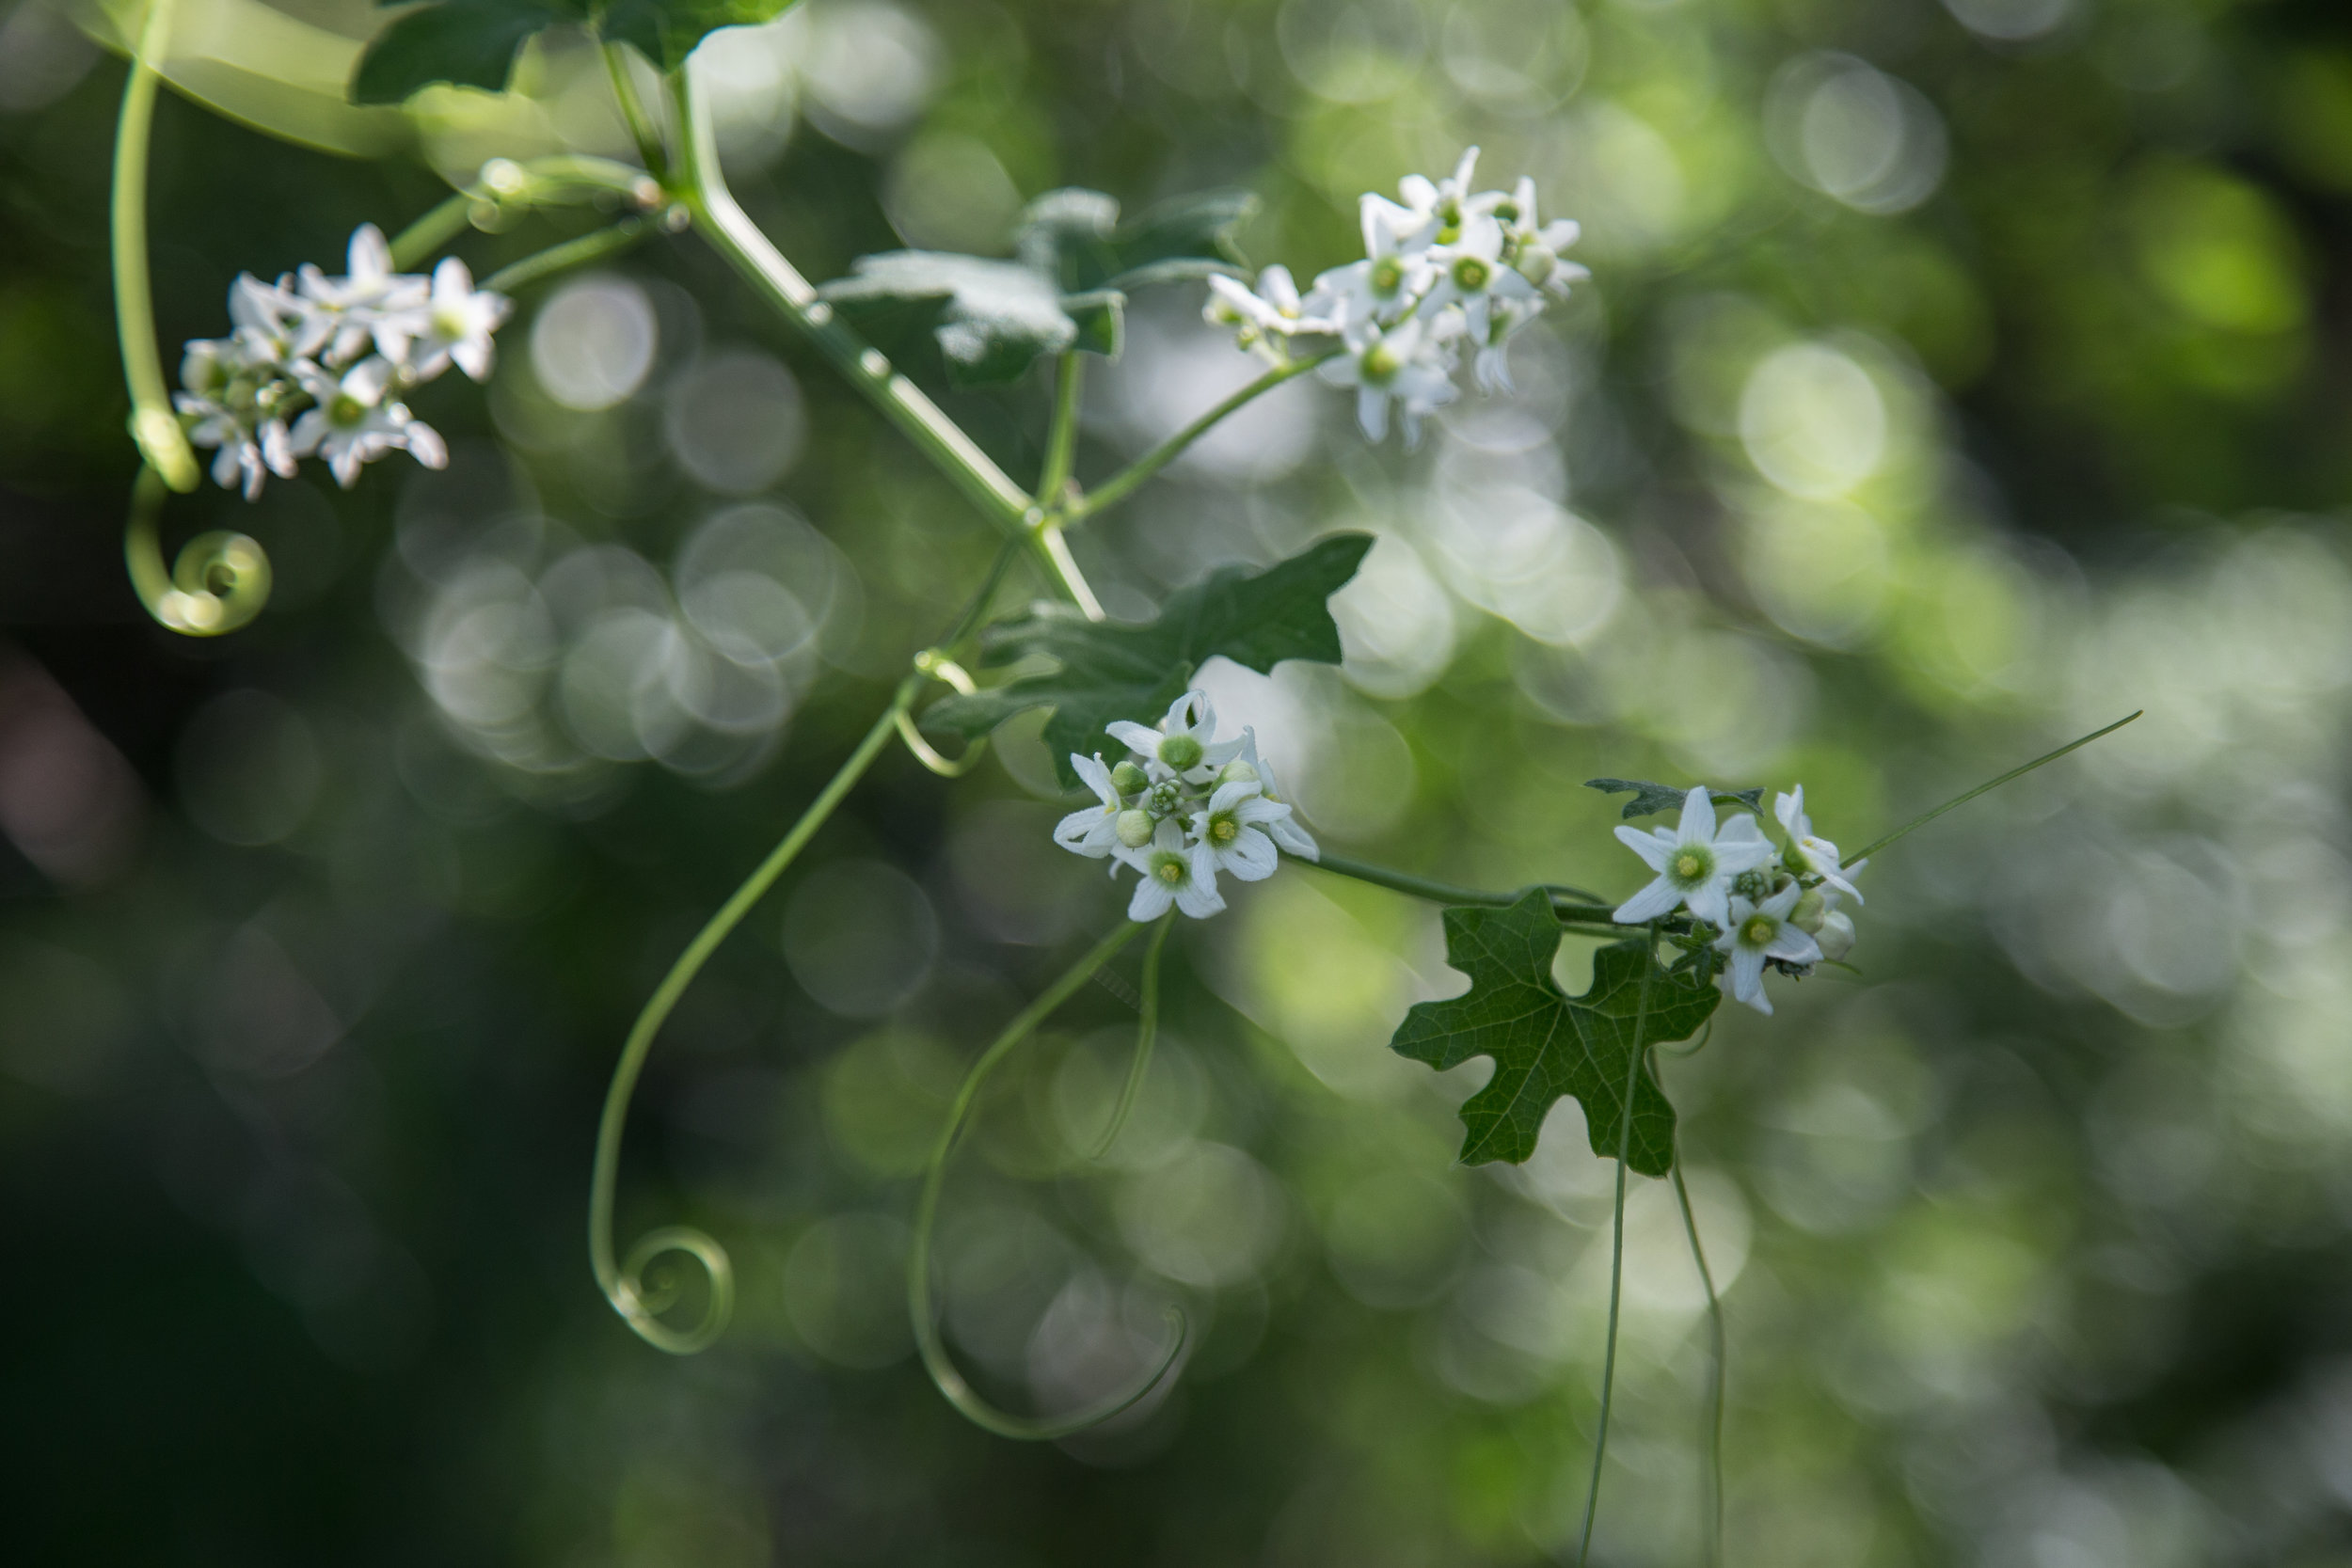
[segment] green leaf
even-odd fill
[[[349,87],[351,102],[361,105],[400,103],[426,86],[444,83],[499,92],[506,87],[517,52],[528,39],[553,24],[585,20],[581,9],[562,0],[443,0],[399,16],[371,42],[358,64]]]
[[[1121,290],[1238,271],[1231,232],[1257,208],[1256,198],[1243,191],[1206,192],[1161,203],[1122,226],[1117,198],[1084,188],[1065,188],[1040,197],[1025,212],[1015,233],[1015,251],[1025,264],[1053,278],[1064,293],[1077,293],[1105,289]]]
[[[758,24],[771,20],[787,8],[794,0],[613,0],[600,9],[599,27],[605,38],[633,45],[664,71],[677,68],[708,33],[727,26]]]
[[[1610,794],[1634,792],[1635,799],[1626,804],[1621,815],[1625,820],[1681,808],[1691,786],[1672,786],[1648,781],[1598,778],[1587,781],[1585,786]],[[1740,791],[1710,790],[1710,800],[1721,804],[1739,803],[1760,815],[1763,785]]]
[[[820,292],[842,314],[880,340],[903,336],[910,327],[929,326],[945,359],[950,380],[960,386],[1001,385],[1018,379],[1040,355],[1062,352],[1079,342],[1082,326],[1066,309],[1057,290],[1042,276],[1021,263],[938,252],[898,251],[857,258],[851,276],[824,285]],[[1104,300],[1086,301],[1094,341],[1106,339],[1099,319]],[[1107,330],[1108,341],[1116,341],[1116,325]]]
[[[1448,963],[1471,977],[1464,995],[1412,1006],[1391,1040],[1393,1051],[1443,1070],[1481,1054],[1495,1058],[1495,1075],[1460,1108],[1467,1134],[1460,1157],[1465,1164],[1522,1163],[1534,1151],[1545,1115],[1562,1095],[1575,1096],[1584,1110],[1591,1148],[1597,1156],[1616,1157],[1633,1052],[1690,1037],[1721,1001],[1706,953],[1670,970],[1653,969],[1641,1040],[1634,1038],[1645,969],[1651,966],[1643,940],[1614,942],[1596,952],[1592,986],[1581,997],[1565,997],[1550,974],[1562,932],[1546,893],[1538,888],[1507,908],[1448,908],[1443,914]],[[1663,1177],[1673,1165],[1675,1116],[1645,1060],[1635,1082],[1628,1165],[1642,1174]]]
[[[1013,715],[1040,705],[1054,707],[1043,735],[1065,787],[1078,787],[1068,754],[1122,751],[1104,732],[1114,720],[1155,722],[1184,690],[1195,668],[1219,654],[1262,673],[1291,657],[1335,664],[1342,657],[1339,635],[1326,600],[1351,578],[1374,541],[1367,533],[1343,533],[1327,539],[1261,573],[1232,565],[1170,596],[1154,621],[1142,624],[1091,622],[1066,607],[1048,605],[989,629],[982,662],[994,667],[1042,655],[1054,658],[1058,668],[972,694],[945,698],[923,714],[924,728],[970,739],[984,736]]]

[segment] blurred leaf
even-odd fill
[[[444,83],[499,92],[506,87],[517,52],[529,38],[556,24],[583,22],[586,8],[568,0],[443,0],[399,16],[371,42],[361,57],[350,84],[350,99],[357,104],[397,104],[427,86]]]
[[[1291,657],[1335,664],[1342,657],[1339,635],[1326,600],[1352,578],[1374,540],[1368,533],[1344,533],[1324,539],[1301,553],[1260,573],[1231,565],[1171,595],[1155,620],[1142,624],[1091,622],[1064,606],[1046,606],[989,629],[982,661],[998,666],[1041,654],[1058,660],[1058,670],[1016,679],[1004,687],[943,700],[924,714],[923,727],[973,739],[986,735],[1007,719],[1035,706],[1054,706],[1043,735],[1065,786],[1078,786],[1067,756],[1120,749],[1104,735],[1107,723],[1120,719],[1151,723],[1160,719],[1201,662],[1217,654],[1262,673]]]
[[[1550,976],[1561,931],[1546,893],[1535,889],[1507,908],[1451,908],[1443,912],[1448,964],[1471,976],[1471,988],[1459,997],[1413,1006],[1391,1041],[1393,1051],[1443,1071],[1482,1053],[1495,1059],[1494,1076],[1460,1108],[1467,1134],[1460,1157],[1465,1164],[1522,1163],[1534,1153],[1547,1112],[1565,1094],[1581,1102],[1594,1153],[1615,1157],[1645,969],[1649,963],[1643,940],[1614,942],[1596,952],[1592,986],[1581,997],[1566,998]],[[1721,999],[1703,961],[1653,973],[1639,1048],[1687,1038],[1708,1019]],[[1636,1081],[1628,1164],[1644,1175],[1663,1176],[1673,1167],[1675,1116],[1645,1062]]]
[[[762,24],[771,20],[790,7],[794,0],[614,0],[599,13],[599,29],[606,38],[634,45],[662,71],[677,69],[707,34],[723,27]]]
[[[820,292],[839,311],[879,340],[903,337],[913,328],[928,325],[944,356],[950,380],[961,387],[1002,385],[1018,379],[1039,356],[1117,341],[1117,325],[1105,329],[1098,318],[1106,309],[1116,314],[1118,295],[1091,298],[1081,305],[1089,317],[1086,336],[1051,282],[1022,263],[940,252],[898,251],[857,258],[851,277],[826,284]]]
[[[1692,786],[1671,786],[1653,782],[1605,778],[1588,780],[1585,786],[1610,794],[1633,792],[1636,798],[1625,805],[1621,816],[1625,820],[1681,808]],[[1710,799],[1717,803],[1739,803],[1760,815],[1763,785],[1737,791],[1710,790]]]
[[[1119,223],[1120,202],[1102,192],[1069,187],[1045,194],[1028,206],[1015,233],[1015,251],[1025,264],[1055,280],[1065,293],[1133,288],[1238,271],[1230,234],[1256,208],[1256,198],[1243,191],[1203,192],[1161,203],[1126,225]]]

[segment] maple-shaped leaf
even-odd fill
[[[1598,778],[1587,781],[1585,786],[1609,794],[1631,792],[1635,797],[1624,806],[1621,818],[1629,820],[1683,807],[1690,786],[1678,787],[1650,781]],[[1740,804],[1761,815],[1762,785],[1743,790],[1710,790],[1710,799],[1717,804]]]
[[[1448,963],[1472,980],[1464,995],[1413,1006],[1391,1041],[1393,1051],[1443,1071],[1479,1054],[1495,1058],[1495,1075],[1459,1112],[1468,1132],[1460,1157],[1465,1164],[1523,1163],[1534,1153],[1546,1115],[1562,1095],[1574,1096],[1583,1107],[1592,1151],[1606,1158],[1617,1156],[1631,1056],[1639,1049],[1690,1037],[1721,1001],[1706,963],[1652,971],[1645,1015],[1642,974],[1652,963],[1643,940],[1612,943],[1596,952],[1591,988],[1580,997],[1566,997],[1552,978],[1551,968],[1562,934],[1547,892],[1536,888],[1507,908],[1448,908],[1443,914]],[[1647,1176],[1664,1176],[1673,1165],[1675,1114],[1645,1060],[1634,1083],[1628,1165]]]
[[[1114,720],[1157,722],[1201,662],[1217,654],[1262,673],[1291,657],[1336,664],[1343,655],[1338,631],[1326,601],[1352,578],[1375,540],[1366,533],[1341,533],[1263,571],[1230,565],[1170,595],[1154,621],[1140,624],[1089,621],[1067,607],[1048,605],[990,628],[984,639],[983,663],[999,666],[1043,654],[1058,661],[1058,668],[966,696],[946,697],[922,715],[924,729],[977,739],[1018,712],[1043,705],[1055,709],[1042,733],[1065,787],[1079,787],[1069,755],[1125,752],[1104,733]]]

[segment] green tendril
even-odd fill
[[[1315,858],[1293,857],[1325,871],[1452,907],[1511,907],[1530,890],[1525,887],[1507,892],[1470,888],[1443,882],[1326,851]],[[1587,890],[1564,884],[1541,884],[1551,896],[1554,911],[1565,923],[1588,922],[1591,916],[1605,921],[1613,908]]]
[[[132,407],[129,430],[144,459],[174,491],[189,492],[199,483],[199,467],[174,410],[163,371],[154,325],[147,241],[147,185],[153,112],[160,81],[159,64],[168,46],[175,0],[151,0],[134,46],[118,120],[110,202],[111,257],[119,345]]]
[[[2141,718],[2145,710],[2136,710],[2129,715],[1984,783],[1939,805],[1845,859],[1842,868],[1849,868],[1955,808],[2059,758]]]
[[[1653,976],[1657,974],[1656,950],[1659,923],[1653,920],[1646,927],[1645,960],[1638,998],[1627,1081],[1624,1086],[1614,1194],[1610,1295],[1601,1397],[1592,1469],[1583,1512],[1578,1558],[1579,1568],[1587,1563],[1596,1517],[1613,1405],[1614,1367],[1618,1341],[1624,1248],[1624,1228],[1633,1100],[1646,1052],[1644,1043]]]
[[[1123,921],[1008,1024],[967,1072],[930,1157],[916,1210],[908,1260],[908,1305],[923,1363],[942,1395],[964,1417],[992,1433],[1017,1440],[1049,1441],[1066,1437],[1107,1420],[1129,1409],[1157,1387],[1182,1355],[1189,1334],[1182,1310],[1169,1307],[1170,1343],[1155,1366],[1132,1389],[1060,1418],[1025,1418],[1001,1411],[981,1398],[959,1371],[946,1348],[932,1292],[930,1249],[938,1204],[947,1164],[983,1085],[1004,1057],[1077,990],[1142,928],[1132,922]]]
[[[1707,1449],[1702,1474],[1703,1505],[1705,1509],[1703,1562],[1706,1568],[1719,1568],[1723,1556],[1724,1516],[1724,1429],[1727,1345],[1723,1307],[1703,1247],[1678,1153],[1670,1171],[1692,1254],[1705,1291],[1709,1326],[1710,1358],[1707,1402]]]
[[[1156,1039],[1160,956],[1173,925],[1176,912],[1171,910],[1159,920],[1145,954],[1140,975],[1139,1016],[1136,1039],[1127,1075],[1109,1123],[1089,1152],[1089,1160],[1101,1161],[1108,1152],[1127,1122],[1147,1076]]]
[[[1073,524],[1109,509],[1160,471],[1223,420],[1261,395],[1348,352],[1343,348],[1337,347],[1278,366],[1243,387],[1105,482],[1100,488],[1062,511],[1057,521]]]
[[[637,216],[596,230],[527,256],[489,275],[480,287],[493,293],[511,293],[537,281],[620,252],[655,231],[657,226],[648,218]]]
[[[240,532],[211,531],[187,542],[167,568],[160,543],[160,517],[169,493],[163,476],[151,464],[142,466],[134,483],[124,544],[125,564],[135,593],[154,621],[174,631],[195,637],[213,637],[233,631],[253,621],[266,603],[273,580],[269,560],[258,542]]]

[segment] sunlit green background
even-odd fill
[[[898,1284],[912,1180],[962,1062],[1120,906],[1096,868],[1052,848],[1052,777],[1033,738],[954,785],[892,755],[690,995],[652,1062],[623,1173],[623,1231],[691,1220],[734,1250],[744,1294],[721,1347],[680,1362],[633,1338],[594,1289],[582,1232],[594,1115],[626,1023],[676,950],[811,796],[991,556],[987,528],[687,234],[526,297],[487,390],[447,376],[416,404],[456,450],[444,475],[389,459],[347,495],[316,479],[173,502],[167,531],[246,530],[272,552],[278,594],[250,630],[192,642],[144,619],[118,553],[131,471],[103,246],[118,26],[103,9],[7,0],[0,51],[0,1161],[5,1161],[7,1553],[13,1561],[655,1564],[1509,1564],[1570,1560],[1597,1407],[1612,1176],[1565,1104],[1528,1168],[1457,1168],[1454,1107],[1486,1068],[1436,1077],[1384,1049],[1409,1002],[1452,990],[1433,908],[1293,868],[1173,943],[1168,1027],[1142,1106],[1107,1161],[1087,1163],[1132,1028],[1132,958],[1020,1059],[952,1174],[938,1261],[950,1341],[981,1386],[1015,1409],[1068,1410],[1148,1365],[1176,1302],[1203,1332],[1174,1392],[1108,1432],[1042,1449],[986,1437],[937,1399],[911,1354]],[[1383,536],[1340,609],[1346,666],[1205,677],[1260,732],[1326,843],[1460,880],[1637,885],[1593,774],[1806,786],[1819,831],[1855,846],[1954,789],[2137,706],[2137,726],[1911,839],[1871,867],[1853,976],[1779,985],[1773,1019],[1728,1008],[1704,1053],[1662,1068],[1730,1324],[1728,1559],[1734,1565],[2352,1563],[2352,831],[2342,803],[2352,696],[2352,9],[2288,0],[814,0],[782,24],[708,45],[744,203],[813,277],[899,244],[993,251],[1026,198],[1082,182],[1128,201],[1232,183],[1263,198],[1242,245],[1305,276],[1347,257],[1356,197],[1480,143],[1492,183],[1532,172],[1596,277],[1517,349],[1518,397],[1460,404],[1414,453],[1365,448],[1343,394],[1290,387],[1073,545],[1119,614],[1229,560],[1267,561],[1343,526]],[[221,333],[230,277],[336,261],[354,224],[403,224],[492,154],[626,147],[583,40],[533,46],[511,101],[437,92],[402,116],[335,101],[374,13],[356,0],[185,0],[174,84],[298,146],[166,95],[153,170],[154,278],[166,342]],[[1637,1179],[1628,1215],[1625,1357],[1595,1558],[1616,1565],[1696,1562],[1706,1338],[1670,1190]],[[1181,290],[1138,303],[1125,361],[1092,379],[1079,476],[1096,480],[1249,373]],[[1043,402],[1040,386],[947,404],[1013,474],[1035,473]],[[574,230],[539,218],[461,245],[479,271]]]

